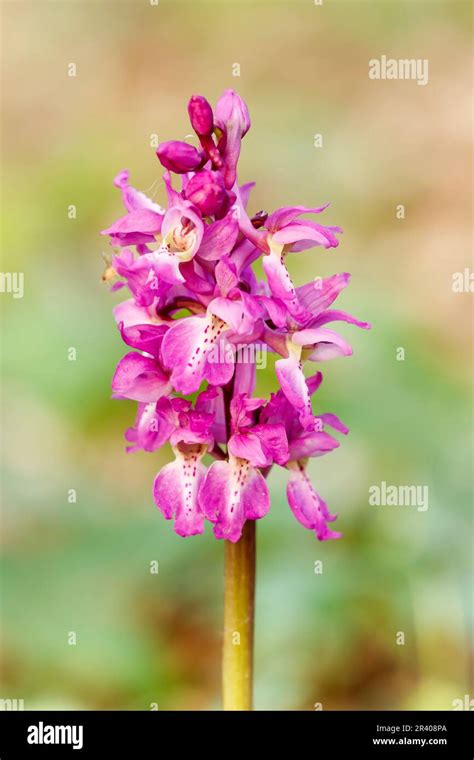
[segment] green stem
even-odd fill
[[[236,544],[225,540],[225,580],[224,603],[224,633],[222,666],[223,688],[223,702],[224,710],[252,710],[253,672],[254,607],[255,585],[255,558],[256,526],[254,520],[247,520],[244,526],[242,536]]]

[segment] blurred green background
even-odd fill
[[[295,521],[285,501],[285,472],[271,474],[272,511],[258,526],[258,575],[256,637],[256,708],[264,709],[368,709],[447,709],[469,692],[472,540],[469,521],[472,443],[470,294],[452,292],[452,275],[470,265],[470,2],[407,2],[193,2],[83,2],[3,2],[3,271],[25,272],[24,299],[0,293],[2,313],[2,670],[0,697],[25,699],[25,708],[134,709],[219,709],[223,547],[210,534],[183,541],[155,509],[150,492],[154,476],[170,452],[125,454],[123,432],[135,417],[135,403],[110,400],[110,378],[124,350],[110,312],[119,298],[100,283],[107,242],[98,233],[124,212],[112,179],[121,168],[130,168],[132,184],[164,201],[152,139],[183,139],[190,131],[185,107],[190,94],[202,93],[213,103],[225,88],[234,87],[248,102],[253,125],[243,144],[240,180],[257,180],[250,211],[290,204],[332,204],[323,222],[344,227],[342,246],[328,253],[317,249],[287,259],[297,284],[335,272],[352,271],[352,286],[339,298],[340,307],[374,323],[370,334],[344,325],[340,329],[354,345],[354,357],[326,363],[318,410],[338,413],[352,431],[339,450],[309,466],[314,483],[338,517],[342,541],[322,543]],[[430,82],[368,80],[368,60],[382,56],[429,59]],[[428,485],[430,508],[368,506],[368,488],[379,483]],[[259,376],[259,388],[268,392],[276,386],[271,367]],[[405,204],[405,219],[396,219],[396,205]],[[323,134],[323,148],[314,147],[314,134]],[[68,77],[68,64],[76,63],[77,77]],[[77,490],[77,503],[68,503],[69,489]],[[77,361],[68,361],[69,347],[76,348]],[[75,220],[67,216],[71,203],[78,209]],[[76,647],[67,644],[70,631],[77,635]],[[405,348],[405,361],[397,361],[397,348]],[[323,574],[313,572],[317,560],[323,561]],[[405,633],[405,645],[397,645],[397,632]],[[234,63],[240,63],[240,78],[232,75]],[[149,573],[155,559],[160,573]]]

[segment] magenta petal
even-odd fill
[[[264,467],[272,464],[272,460],[263,449],[262,444],[258,436],[251,432],[244,432],[232,435],[228,443],[228,450],[236,458],[246,459],[253,467]]]
[[[205,317],[196,316],[179,319],[168,331],[163,341],[162,348],[163,363],[172,370],[172,381],[175,388],[182,393],[189,393],[198,389],[203,379],[205,356],[203,348],[209,322]]]
[[[341,291],[349,284],[350,278],[350,274],[346,273],[339,273],[326,278],[318,278],[311,282],[295,289],[299,300],[302,305],[315,316],[328,307],[335,301]]]
[[[315,457],[320,456],[339,447],[339,442],[327,433],[323,431],[305,431],[290,442],[289,453],[292,460],[303,459],[309,457]]]
[[[326,248],[337,247],[339,242],[331,228],[326,227],[309,222],[301,221],[297,220],[273,234],[273,240],[279,245],[286,245],[303,241],[312,241],[312,245],[320,245]]]
[[[114,178],[114,185],[121,189],[124,204],[129,212],[144,208],[149,209],[163,215],[164,211],[159,205],[155,203],[142,192],[137,190],[128,183],[129,173],[127,170],[123,170]]]
[[[181,444],[193,444],[197,443],[212,447],[214,443],[212,435],[210,431],[213,421],[213,415],[191,410],[187,412],[179,414],[179,427],[170,435],[170,443],[174,446]]]
[[[325,328],[316,327],[302,330],[294,333],[292,340],[296,345],[305,346],[313,346],[314,348],[308,358],[313,361],[323,361],[342,356],[347,356],[352,355],[352,348],[343,338],[333,331]]]
[[[269,317],[276,327],[284,327],[287,323],[287,310],[283,301],[278,298],[274,298],[266,296],[258,296],[259,300],[265,308]]]
[[[337,415],[330,413],[325,413],[318,416],[318,417],[323,423],[328,425],[345,435],[349,434],[349,428],[341,421]]]
[[[250,427],[253,423],[254,419],[254,413],[263,406],[265,402],[265,398],[250,398],[244,394],[238,394],[240,395],[235,394],[231,402],[230,408],[232,423],[232,428],[233,432],[241,429]]]
[[[323,380],[323,376],[321,372],[318,372],[313,375],[307,378],[306,377],[306,382],[310,395],[313,395],[320,386]]]
[[[114,186],[120,189],[128,185],[129,174],[128,170],[124,169],[119,172],[115,177],[113,181]]]
[[[214,533],[216,538],[228,540],[232,542],[238,541],[242,534],[242,529],[246,519],[258,519],[266,514],[270,506],[270,500],[267,484],[259,471],[252,468],[247,461],[231,458],[229,462],[214,462],[208,470],[206,476],[199,493],[199,499],[200,507],[207,519],[214,523]]]
[[[158,324],[159,320],[157,317],[153,317],[148,307],[137,305],[133,298],[120,303],[112,309],[117,326],[122,323],[126,329],[135,325]]]
[[[162,350],[163,361],[172,371],[172,381],[176,390],[184,394],[191,393],[199,389],[202,381],[206,379],[213,385],[223,385],[231,379],[234,368],[234,353],[232,347],[227,344],[222,333],[226,327],[221,320],[210,315],[202,316],[185,317],[177,321],[168,331],[163,339]]]
[[[254,182],[249,182],[239,187],[239,192],[243,207],[246,208],[248,204],[250,194],[256,183]]]
[[[326,523],[332,521],[337,518],[329,514],[326,504],[315,491],[302,465],[296,465],[294,469],[290,469],[290,478],[287,485],[287,496],[290,507],[297,520],[306,528],[314,531],[320,541],[334,538],[340,538],[342,534],[330,530]]]
[[[359,327],[363,329],[370,329],[371,327],[370,323],[362,321],[345,312],[337,310],[328,310],[320,313],[315,320],[311,322],[309,326],[313,327],[317,326],[321,326],[327,323],[335,321],[342,321]]]
[[[101,233],[109,236],[123,235],[129,233],[141,233],[154,236],[160,233],[164,216],[146,208],[140,208],[120,218],[108,228]]]
[[[271,424],[267,423],[255,425],[251,429],[252,433],[256,435],[262,443],[264,450],[267,454],[270,462],[275,462],[280,465],[284,465],[288,461],[289,457],[288,442],[284,425],[281,423]]]
[[[147,353],[159,359],[161,346],[164,335],[168,328],[164,325],[145,324],[126,327],[121,323],[119,327],[123,341],[131,347]]]
[[[215,524],[215,536],[221,538],[226,538],[234,542],[240,538],[245,520],[243,508],[240,498],[240,488],[232,489],[232,465],[225,461],[216,461],[209,467],[199,492],[199,505],[205,517]]]
[[[289,206],[280,208],[271,214],[269,216],[265,225],[268,230],[272,232],[279,230],[289,224],[299,216],[303,214],[312,213],[321,213],[330,205],[327,203],[322,206],[315,208],[310,208],[303,206]]]
[[[224,322],[231,327],[233,332],[239,334],[244,334],[250,332],[253,326],[255,320],[246,307],[242,299],[232,300],[222,297],[217,297],[208,306],[209,313],[216,315]]]
[[[265,479],[259,470],[250,468],[248,478],[246,483],[242,490],[242,498],[244,510],[247,519],[260,519],[266,515],[270,508],[270,496],[267,484]]]
[[[228,257],[223,257],[217,264],[215,268],[215,277],[218,290],[221,296],[226,297],[232,289],[236,287],[239,283],[239,278],[236,269],[235,264],[231,263]]]
[[[196,401],[195,407],[197,411],[203,411],[213,415],[212,435],[217,443],[222,443],[227,442],[224,400],[222,388],[209,385],[198,397]]]
[[[200,462],[202,447],[190,446],[187,451],[178,454],[176,461],[165,465],[158,474],[154,482],[153,491],[155,502],[166,519],[174,519],[174,529],[177,534],[184,537],[202,533],[204,529],[204,517],[199,507],[198,496],[199,489],[205,477],[206,469]]]
[[[170,284],[181,284],[185,282],[185,279],[179,268],[180,261],[178,257],[164,249],[160,248],[152,254],[148,254],[153,262],[153,267],[157,275],[159,280],[163,281]]]
[[[310,361],[327,361],[336,358],[352,355],[352,348],[347,342],[342,341],[343,345],[339,345],[335,342],[322,342],[318,344],[308,358]]]
[[[206,359],[204,369],[204,376],[211,386],[221,386],[227,384],[231,379],[234,373],[235,361],[235,348],[227,339],[225,334],[218,339],[210,350],[206,354]]]
[[[156,402],[160,397],[169,393],[171,389],[168,375],[164,372],[159,363],[152,359],[135,352],[130,352],[121,359],[115,371],[112,381],[113,398],[125,398],[142,402]]]
[[[155,403],[146,404],[144,403],[139,403],[135,425],[126,431],[126,440],[134,444],[126,449],[130,452],[142,449],[149,452],[157,450],[168,440],[174,426],[165,424],[163,420],[157,413]]]
[[[253,262],[259,258],[261,254],[261,250],[255,247],[254,243],[244,237],[234,247],[230,256],[232,263],[235,264],[237,271],[241,277],[246,279],[248,282],[252,281],[256,284],[256,279],[254,274],[250,267]]]
[[[135,259],[130,250],[124,249],[121,254],[113,257],[112,264],[118,274],[126,279],[128,287],[134,296],[135,302],[141,306],[151,306],[155,299],[163,294],[164,289],[170,287],[159,282],[153,269],[152,262],[149,257],[151,254],[142,255]],[[148,317],[141,322],[144,323],[150,321]]]
[[[297,321],[305,321],[311,316],[302,306],[298,301],[297,294],[285,264],[282,256],[273,250],[269,255],[263,257],[263,266],[271,292],[273,296],[282,300],[288,310]]]
[[[198,252],[198,256],[203,259],[208,261],[217,260],[230,253],[234,246],[238,236],[239,228],[237,221],[232,215],[228,214],[227,216],[204,227],[203,237]]]
[[[191,293],[200,300],[200,296],[209,296],[215,291],[215,281],[211,274],[202,269],[197,259],[194,258],[179,265],[179,270],[185,281],[184,287]]]
[[[313,420],[309,390],[302,370],[298,361],[291,356],[286,359],[280,359],[275,364],[275,369],[282,391],[288,400],[295,408],[298,413],[303,426],[309,425]]]

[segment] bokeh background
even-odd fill
[[[98,233],[122,213],[121,199],[111,180],[120,168],[130,168],[132,183],[163,201],[159,166],[150,140],[182,139],[190,132],[185,106],[191,93],[203,93],[213,102],[227,86],[237,89],[249,104],[253,125],[243,144],[239,179],[258,181],[250,204],[253,212],[289,204],[332,204],[323,222],[344,227],[343,245],[329,253],[316,249],[288,260],[297,285],[332,272],[351,271],[352,285],[340,298],[341,307],[374,324],[372,333],[341,326],[354,345],[354,357],[326,363],[318,409],[338,413],[352,431],[339,450],[310,464],[312,478],[338,518],[343,540],[321,544],[294,520],[285,500],[285,472],[273,472],[269,480],[273,501],[271,513],[258,527],[258,578],[256,636],[256,707],[260,709],[386,709],[452,709],[453,701],[473,693],[470,681],[472,607],[470,498],[472,438],[470,293],[453,293],[452,274],[470,266],[471,182],[469,151],[471,130],[470,3],[453,0],[281,2],[105,2],[3,2],[2,271],[25,272],[24,299],[0,293],[2,313],[2,677],[0,697],[25,699],[25,708],[134,709],[219,709],[223,547],[210,534],[183,541],[152,505],[152,478],[170,452],[125,454],[123,432],[135,417],[135,403],[110,400],[110,378],[123,350],[110,310],[118,299],[100,282],[107,243]],[[429,59],[429,82],[368,80],[368,60],[382,56]],[[429,486],[429,508],[369,506],[368,488],[381,482]],[[269,392],[276,385],[271,367],[259,374],[259,389]],[[398,204],[405,204],[405,220],[395,216]],[[314,134],[323,134],[323,148],[314,147]],[[77,77],[68,77],[68,64],[76,63]],[[77,503],[68,503],[69,489],[77,490]],[[159,574],[150,574],[150,562],[159,562]],[[71,203],[78,209],[75,220],[67,216]],[[77,635],[77,646],[68,645],[69,631]],[[67,359],[70,347],[76,348],[77,361]],[[397,632],[405,633],[405,645],[397,645]],[[313,572],[319,559],[324,573]]]

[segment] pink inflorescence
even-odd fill
[[[252,216],[246,211],[253,183],[238,185],[237,168],[242,139],[251,126],[247,105],[233,90],[226,90],[213,110],[205,98],[193,95],[187,107],[200,147],[174,140],[160,144],[156,153],[163,167],[167,201],[165,209],[129,184],[128,171],[121,171],[113,182],[121,191],[126,213],[103,232],[117,249],[106,276],[114,279],[113,290],[127,286],[132,296],[115,307],[114,313],[123,341],[132,349],[119,362],[112,381],[113,396],[138,401],[136,424],[125,433],[131,450],[155,451],[169,441],[176,459],[163,467],[155,479],[153,491],[156,504],[167,519],[173,519],[175,531],[182,537],[202,533],[206,519],[213,523],[215,536],[235,542],[240,538],[245,521],[262,518],[271,506],[266,476],[274,463],[288,470],[287,500],[296,518],[321,540],[341,536],[328,527],[335,518],[311,484],[306,470],[307,460],[333,450],[340,443],[326,431],[327,426],[346,435],[348,428],[332,413],[313,415],[311,397],[323,380],[320,371],[307,379],[303,372],[304,361],[315,362],[352,354],[351,346],[326,324],[341,320],[366,329],[370,325],[330,306],[350,280],[346,272],[295,287],[286,266],[287,256],[317,246],[336,248],[341,230],[302,217],[319,215],[326,207],[287,206],[268,214],[261,211]],[[268,399],[253,397],[257,368],[267,351],[279,356],[274,366],[280,389]],[[251,266],[261,257],[265,279],[258,280]],[[180,175],[181,190],[173,188],[172,173]],[[207,468],[202,461],[206,453],[216,460]],[[183,397],[198,393],[191,401]]]

